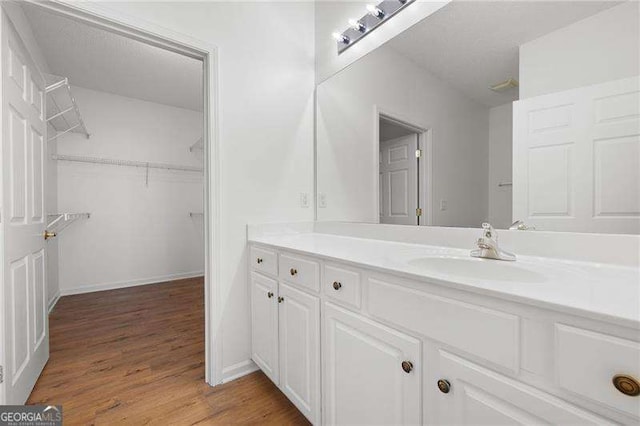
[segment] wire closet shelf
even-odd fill
[[[55,154],[50,157],[54,160],[87,163],[121,166],[171,170],[190,172],[203,172],[203,167],[179,165],[166,163],[146,162],[141,161],[125,160],[95,157],[76,156],[68,155],[59,155]]]
[[[76,101],[72,93],[68,78],[47,74],[45,76],[47,83],[45,90],[47,109],[49,115],[45,121],[55,129],[56,133],[47,140],[51,141],[62,135],[70,132],[84,134],[88,140],[90,135],[86,127]]]
[[[90,213],[58,213],[46,215],[48,219],[47,224],[47,230],[52,232],[59,233],[64,229],[74,222],[80,219],[89,219],[91,215]]]

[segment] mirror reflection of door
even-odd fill
[[[419,156],[415,154],[419,151],[419,135],[414,130],[399,123],[381,117],[379,124],[379,171],[380,181],[379,185],[380,223],[408,225],[419,225],[420,214],[419,183]]]

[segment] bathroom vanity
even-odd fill
[[[517,423],[587,424],[636,423],[640,420],[640,389],[636,380],[640,375],[640,296],[638,268],[519,255],[516,262],[471,258],[469,250],[309,232],[305,233],[252,235],[249,241],[253,360],[313,424],[492,424]]]

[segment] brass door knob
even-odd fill
[[[437,385],[439,389],[442,393],[449,393],[451,387],[450,382],[444,379],[441,379],[437,381]]]
[[[293,268],[290,269],[290,274],[291,276],[295,276],[298,272],[297,269]]]
[[[618,374],[620,375],[616,375],[611,379],[616,389],[622,393],[628,396],[636,396],[640,395],[640,383],[633,376],[622,374]]]
[[[45,230],[44,235],[44,239],[47,240],[51,238],[56,237],[56,233],[54,232]]]
[[[272,292],[268,292],[267,294],[268,298],[272,298],[274,295],[274,293]]]
[[[278,303],[282,303],[284,301],[284,297],[278,297]]]
[[[259,264],[263,263],[263,259],[262,258],[258,258],[257,257],[256,262]]]
[[[342,284],[340,282],[334,281],[332,285],[334,290],[339,290],[342,286]]]
[[[403,361],[401,365],[403,370],[405,373],[409,373],[413,370],[413,366],[412,362],[408,361]]]

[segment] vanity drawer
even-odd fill
[[[280,278],[294,284],[297,284],[317,292],[319,291],[319,264],[313,260],[296,255],[286,254],[281,254],[279,258],[279,264]]]
[[[262,248],[256,247],[251,247],[250,254],[250,261],[253,269],[270,275],[277,276],[278,274],[278,270],[277,253],[274,251]]]
[[[457,348],[509,370],[516,375],[519,371],[519,340],[520,318],[515,315],[443,297],[437,296],[415,289],[393,283],[394,278],[368,278],[367,303],[369,313],[375,317],[397,325],[427,337]]]
[[[359,309],[361,304],[361,293],[360,272],[334,264],[325,264],[323,271],[323,292],[330,298]]]
[[[561,324],[556,324],[555,335],[556,379],[558,386],[589,399],[606,405],[636,417],[640,417],[640,396],[628,396],[614,387],[613,378],[618,375],[626,375],[640,381],[640,343],[612,336]]]

